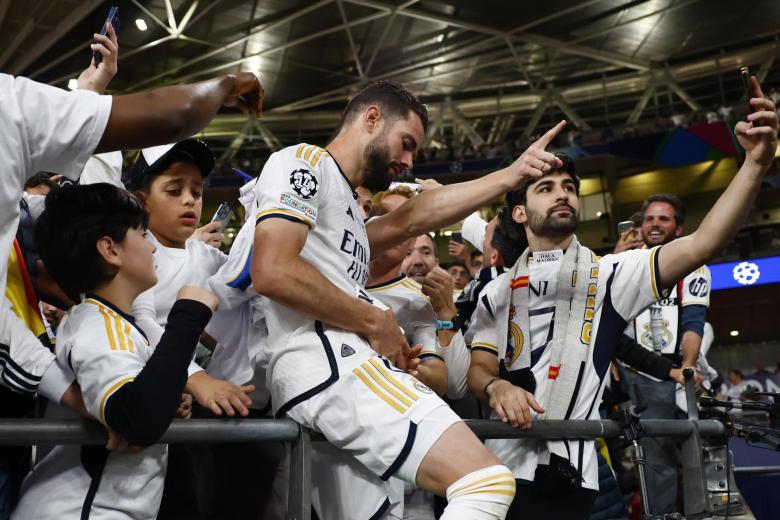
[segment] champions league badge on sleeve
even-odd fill
[[[290,184],[295,193],[303,200],[308,200],[312,198],[316,195],[318,187],[318,181],[310,171],[305,169],[295,169],[290,175]]]

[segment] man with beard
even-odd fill
[[[634,338],[639,345],[668,359],[677,367],[696,367],[706,319],[711,282],[709,268],[702,266],[673,285],[668,297],[654,303],[635,318],[628,326],[626,334]],[[676,443],[670,438],[643,438],[641,442],[648,462],[646,475],[648,496],[651,514],[674,513],[677,500],[677,456]],[[645,247],[650,248],[669,243],[682,235],[686,210],[678,197],[668,194],[656,194],[647,198],[642,205],[641,234]],[[651,419],[673,419],[682,416],[676,405],[676,381],[658,379],[644,373],[633,371],[621,365],[621,378],[626,389],[635,400],[637,387],[648,406],[641,417]]]
[[[426,191],[391,212],[365,223],[359,218],[354,186],[363,186],[373,191],[385,190],[398,173],[409,169],[427,126],[427,109],[411,92],[395,82],[383,81],[368,85],[347,104],[338,134],[324,149],[302,143],[271,155],[256,185],[255,213],[256,225],[251,274],[255,289],[271,301],[264,307],[269,335],[267,378],[276,417],[287,416],[324,435],[333,447],[351,455],[342,465],[332,467],[334,472],[350,472],[381,487],[393,475],[449,499],[442,519],[504,519],[516,484],[509,471],[431,390],[405,372],[408,345],[390,311],[382,310],[364,290],[370,257],[409,238],[454,223],[530,177],[538,177],[561,163],[544,149],[566,124],[559,123],[509,166],[477,180]],[[361,517],[380,517],[392,506],[389,499],[362,502]],[[356,500],[346,494],[326,498],[328,504]]]
[[[736,125],[735,133],[747,156],[735,178],[693,234],[650,249],[633,250],[600,258],[578,243],[574,235],[579,217],[578,180],[570,161],[526,185],[512,211],[514,219],[525,226],[529,247],[511,270],[487,285],[479,302],[468,387],[481,398],[489,401],[495,417],[516,427],[528,428],[532,415],[538,419],[596,419],[610,360],[628,321],[653,302],[668,296],[675,284],[721,251],[735,234],[749,212],[764,175],[773,162],[777,146],[778,117],[773,102],[764,99],[757,81],[751,78],[754,97],[749,101],[755,112]],[[593,441],[545,441],[533,439],[500,439],[486,443],[513,472],[518,488],[507,518],[588,518],[598,489],[597,463]]]

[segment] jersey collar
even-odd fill
[[[134,317],[130,315],[125,313],[113,304],[107,300],[101,297],[91,293],[86,293],[85,297],[96,301],[104,305],[109,308],[131,324],[148,342],[148,338],[144,332],[136,323]]]
[[[352,193],[354,200],[358,200],[358,195],[354,187],[349,179],[335,158],[332,154],[328,153],[328,154],[333,160],[337,167],[341,175],[348,185]]]
[[[372,290],[382,288],[399,282],[406,278],[406,275],[402,274],[401,275],[388,281],[378,284],[370,286],[366,286],[366,290]]]

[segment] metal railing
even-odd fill
[[[161,439],[160,443],[193,443],[197,442],[242,443],[278,441],[291,443],[290,478],[288,501],[288,520],[310,520],[311,462],[311,443],[325,440],[320,434],[313,434],[290,419],[193,419],[187,421],[175,420]],[[683,440],[682,456],[686,508],[686,513],[700,513],[707,510],[706,488],[702,460],[701,437],[725,436],[725,429],[722,423],[712,420],[641,420],[644,433],[647,437],[669,436]],[[108,438],[105,429],[97,423],[89,421],[56,421],[41,419],[0,420],[0,445],[104,444]],[[482,439],[509,438],[535,438],[551,440],[609,438],[619,438],[622,432],[620,425],[614,420],[559,420],[537,421],[527,430],[519,430],[501,422],[486,420],[466,420],[466,424]]]

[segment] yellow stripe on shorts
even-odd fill
[[[405,409],[399,404],[388,397],[377,388],[361,370],[360,368],[355,368],[353,372],[365,385],[379,397],[398,412],[398,413],[403,414],[405,413]]]
[[[412,407],[413,402],[405,397],[400,393],[395,390],[378,374],[371,369],[371,365],[368,363],[364,363],[361,367],[376,383],[407,407]]]
[[[409,390],[402,384],[397,381],[385,368],[380,361],[374,358],[368,360],[384,377],[387,380],[399,390],[408,396],[413,401],[419,400],[418,399],[417,395]]]

